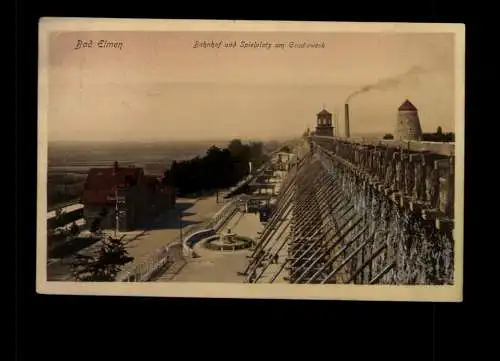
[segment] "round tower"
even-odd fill
[[[398,108],[398,113],[395,138],[397,140],[421,140],[422,136],[422,130],[420,124],[417,108],[408,100],[404,100],[406,101]]]

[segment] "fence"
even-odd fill
[[[160,248],[144,262],[132,271],[125,271],[126,275],[118,281],[125,282],[142,282],[150,279],[162,269],[167,268],[180,261],[183,261],[182,248],[180,241]]]
[[[160,248],[132,270],[125,270],[117,279],[118,282],[145,282],[151,279],[156,273],[169,267],[177,262],[186,262],[184,257],[190,256],[192,251],[188,244],[189,244],[199,235],[205,234],[211,231],[217,231],[238,209],[237,207],[240,197],[236,197],[227,203],[214,215],[210,221],[198,225],[190,228],[187,232],[183,241],[179,237],[172,243],[166,246]]]

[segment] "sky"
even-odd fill
[[[217,32],[189,32],[157,31],[107,32],[66,32],[52,33],[49,41],[47,121],[49,141],[73,140],[124,141],[202,140],[221,139],[270,139],[296,137],[309,128],[314,131],[317,113],[324,108],[339,115],[340,136],[344,131],[344,104],[348,96],[364,86],[391,79],[388,86],[355,95],[349,100],[351,136],[373,133],[394,133],[398,106],[408,98],[418,109],[423,132],[434,132],[439,125],[446,131],[454,131],[454,34],[347,33]],[[318,48],[241,48],[240,41],[250,41],[288,44],[290,41],[325,44]],[[194,42],[222,41],[221,48],[193,48]],[[101,48],[96,45],[99,40],[122,43],[121,48]],[[93,41],[93,47],[75,49],[78,40]],[[236,48],[225,48],[223,44],[234,41]]]

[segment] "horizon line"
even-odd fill
[[[263,138],[251,137],[231,137],[215,139],[194,139],[190,138],[182,139],[66,139],[48,140],[47,144],[48,143],[67,143],[71,142],[76,143],[80,143],[84,142],[91,143],[105,142],[110,143],[155,143],[178,142],[223,142],[230,141],[236,139],[243,141],[280,141],[284,139],[296,138],[292,136],[292,137]]]

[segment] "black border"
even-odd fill
[[[191,352],[197,350],[225,354],[230,345],[216,341],[220,326],[226,337],[240,336],[244,342],[235,346],[240,350],[234,357],[245,357],[248,351],[261,352],[260,357],[266,357],[266,348],[277,349],[279,353],[306,347],[312,352],[338,357],[346,351],[353,359],[360,359],[364,350],[372,357],[417,358],[421,360],[448,359],[461,355],[466,346],[465,325],[476,320],[463,314],[464,307],[474,298],[469,293],[473,277],[465,277],[464,304],[399,303],[391,302],[289,301],[190,299],[162,299],[135,297],[46,296],[35,293],[36,188],[37,30],[38,18],[43,16],[137,18],[347,21],[422,22],[465,22],[467,38],[467,119],[473,119],[471,104],[480,96],[470,91],[478,83],[469,70],[480,63],[470,55],[479,47],[471,38],[480,38],[479,30],[464,18],[472,10],[457,2],[438,2],[434,0],[415,3],[395,2],[362,2],[322,4],[302,3],[286,3],[272,8],[270,4],[242,3],[221,5],[211,4],[176,4],[165,2],[158,7],[156,3],[64,2],[37,2],[17,1],[16,8],[16,198],[16,354],[19,359],[66,359],[81,356],[99,360],[110,356],[112,360],[131,355],[132,349],[140,352],[135,358],[147,358],[146,349],[160,356],[172,358],[179,352],[185,357],[191,357]],[[466,220],[473,212],[478,202],[470,196],[470,190],[475,188],[470,153],[473,143],[475,122],[466,122]],[[465,274],[475,272],[469,260],[474,256],[473,246],[465,241]],[[470,228],[465,227],[465,239],[470,241]],[[174,8],[180,5],[187,5],[188,9],[183,11]],[[478,230],[474,238],[484,239]]]

